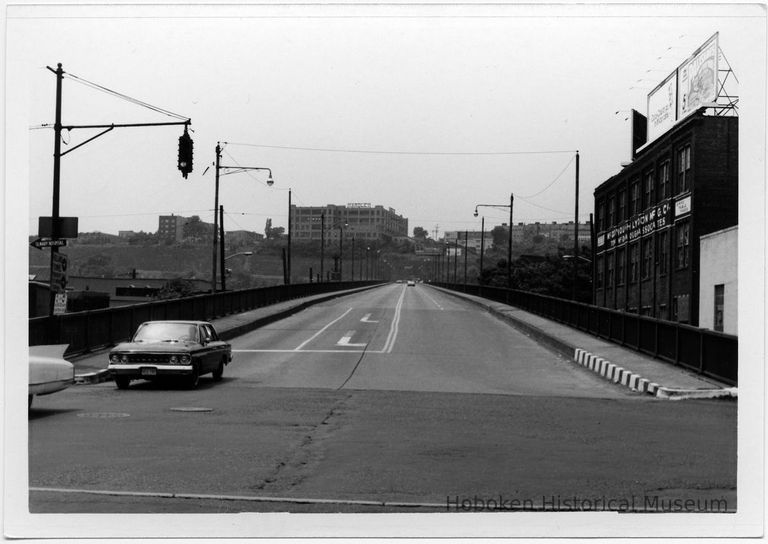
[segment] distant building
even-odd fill
[[[380,205],[373,206],[368,203],[352,203],[345,205],[335,205],[300,207],[292,205],[291,209],[290,232],[293,240],[298,241],[320,240],[324,215],[325,235],[326,241],[338,240],[340,226],[345,240],[354,239],[363,243],[367,241],[387,241],[400,237],[408,236],[408,220],[399,214],[392,208],[386,208]]]
[[[162,241],[181,242],[184,237],[184,225],[188,218],[171,214],[172,215],[159,216],[159,225],[157,233],[159,239]]]
[[[121,238],[130,238],[138,234],[136,232],[132,230],[121,230],[119,231],[118,232],[118,237]]]
[[[573,221],[563,223],[554,222],[550,223],[526,223],[520,222],[514,225],[512,231],[512,240],[514,244],[526,242],[526,240],[533,241],[536,236],[553,240],[572,247],[575,227]],[[479,252],[481,243],[481,231],[445,231],[445,242],[453,245],[458,237],[460,247],[464,245],[465,233],[468,237],[467,247]],[[591,231],[589,222],[585,222],[578,225],[578,237],[580,245],[586,245],[591,247]],[[493,245],[492,231],[486,231],[484,238],[485,247],[486,251]],[[505,222],[501,227],[508,231],[508,226]]]

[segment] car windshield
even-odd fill
[[[197,326],[183,323],[164,323],[154,322],[145,324],[139,328],[133,339],[134,342],[163,342],[186,341],[197,341]]]

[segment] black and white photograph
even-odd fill
[[[4,227],[3,536],[8,539],[291,538],[758,538],[764,534],[767,11],[764,3],[294,3],[5,3],[4,8]]]

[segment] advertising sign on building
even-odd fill
[[[686,61],[678,68],[679,80],[678,119],[682,119],[702,106],[716,102],[718,93],[718,34],[715,34]]]
[[[598,236],[597,241],[597,245],[599,249],[616,247],[636,240],[643,236],[647,236],[659,229],[666,227],[671,224],[671,206],[668,201],[659,204],[634,217],[628,221],[607,231],[604,236]]]
[[[648,96],[648,141],[653,140],[670,129],[676,123],[677,93],[677,72],[673,72],[669,77],[652,91]]]
[[[675,218],[685,214],[690,213],[691,209],[691,199],[690,195],[675,202]]]

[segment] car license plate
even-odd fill
[[[157,373],[157,369],[153,367],[142,367],[141,370],[141,375],[144,376],[155,376]]]

